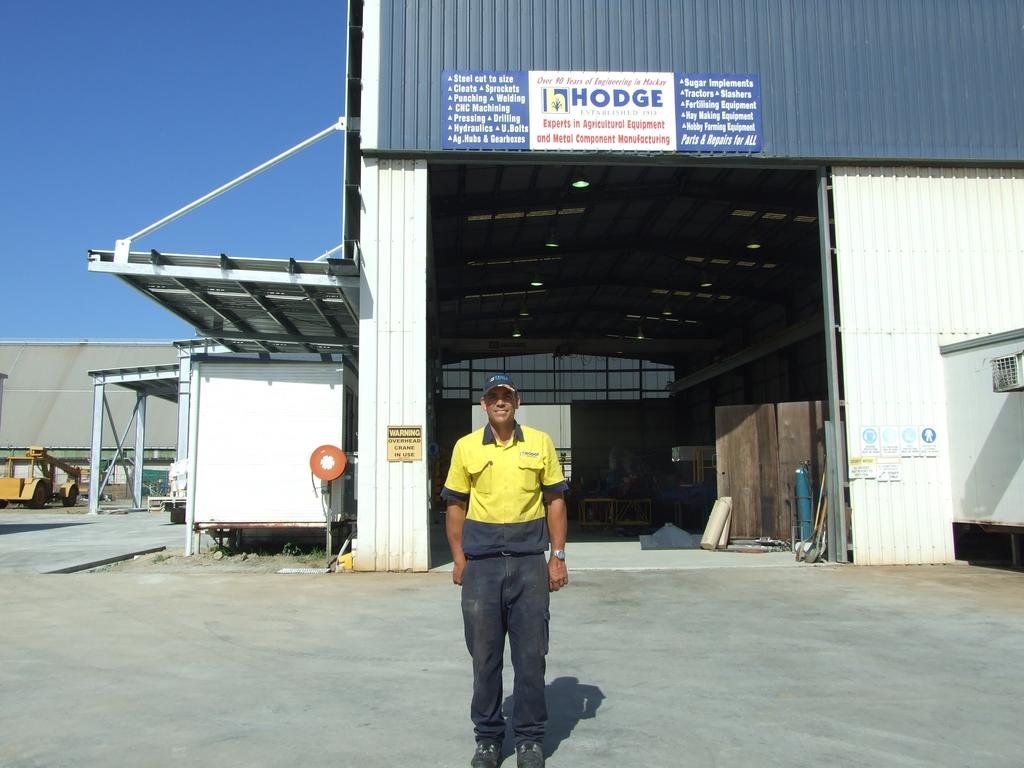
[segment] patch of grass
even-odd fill
[[[302,548],[298,545],[291,542],[286,542],[281,549],[281,554],[287,556],[299,556],[303,554]]]
[[[302,559],[312,562],[322,562],[326,560],[326,553],[323,547],[313,547],[310,551],[303,556]]]
[[[155,554],[152,560],[153,563],[160,563],[165,561],[171,559],[171,555],[164,552],[160,552]]]

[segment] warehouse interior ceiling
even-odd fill
[[[653,165],[477,164],[431,164],[430,201],[437,304],[437,324],[442,362],[520,353],[607,354],[666,362],[687,370],[680,362],[693,352],[705,362],[740,351],[750,335],[750,320],[766,312],[783,318],[776,348],[822,331],[819,233],[815,171],[804,169]]]
[[[260,353],[295,352],[326,354],[358,346],[359,290],[359,268],[352,259],[330,259],[323,261],[236,258],[221,254],[217,256],[161,253],[155,250],[129,253],[127,262],[117,262],[113,251],[89,250],[89,271],[112,273],[195,328],[197,335],[214,340],[231,351]]]

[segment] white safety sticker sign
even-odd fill
[[[900,431],[897,426],[887,425],[880,428],[881,440],[880,452],[882,456],[895,457],[900,455]]]
[[[873,480],[877,478],[877,459],[873,457],[858,456],[849,458],[849,480],[862,479],[869,479]]]
[[[900,454],[904,457],[912,457],[920,455],[919,431],[918,427],[911,425],[900,426]]]
[[[934,426],[927,425],[920,428],[920,443],[921,453],[926,456],[937,456],[939,452],[938,445],[938,433]]]
[[[878,428],[873,426],[866,426],[861,429],[860,437],[861,447],[860,452],[861,456],[876,456],[880,455],[880,437]]]
[[[902,481],[902,461],[898,458],[894,459],[884,458],[877,461],[877,480],[880,482],[898,482]]]

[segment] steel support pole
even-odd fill
[[[100,472],[99,468],[101,460],[104,400],[104,386],[102,382],[94,382],[94,397],[89,471],[89,515],[98,513],[100,480]]]
[[[190,405],[191,371],[191,350],[179,350],[179,366],[177,412],[176,460],[180,461],[188,456],[189,419]]]
[[[345,131],[346,121],[344,117],[340,117],[334,124],[256,167],[135,233],[115,242],[115,262],[127,262],[131,242],[155,231],[228,191],[337,131]]]
[[[826,363],[829,417],[825,432],[825,448],[828,466],[827,496],[828,500],[827,530],[828,558],[833,562],[848,563],[847,526],[845,502],[846,461],[842,435],[837,338],[838,329],[836,317],[833,271],[833,253],[830,222],[831,214],[828,191],[829,173],[827,168],[821,166],[818,170],[818,210],[823,300],[823,311],[825,322]]]
[[[136,437],[134,453],[134,470],[132,495],[133,507],[137,509],[142,507],[143,472],[144,466],[144,454],[147,396],[139,392],[137,396],[136,411]]]
[[[186,478],[186,529],[185,556],[191,556],[194,551],[194,539],[193,532],[195,517],[197,455],[198,431],[198,414],[200,402],[200,395],[198,377],[199,367],[194,365],[191,369],[191,384],[190,388],[191,404],[189,409],[188,458],[188,472]]]

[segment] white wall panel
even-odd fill
[[[229,523],[322,523],[326,519],[321,497],[310,477],[309,456],[314,449],[322,444],[342,445],[344,397],[341,364],[252,363],[248,364],[194,363],[199,390],[191,404],[199,408],[195,446],[193,491],[195,521]]]
[[[952,561],[952,515],[946,399],[939,345],[1024,326],[1024,171],[995,169],[835,168],[832,174],[842,359],[848,455],[858,457],[863,426],[932,425],[939,431],[938,456],[902,458],[902,481],[851,480],[851,493],[854,559],[859,564],[936,563]]]
[[[426,570],[428,566],[428,482],[426,462],[390,463],[386,461],[386,430],[389,425],[419,425],[426,429],[427,370],[426,366],[427,168],[425,161],[392,161],[363,158],[362,189],[364,208],[361,230],[363,261],[360,301],[360,349],[358,535],[354,566],[361,570]]]

